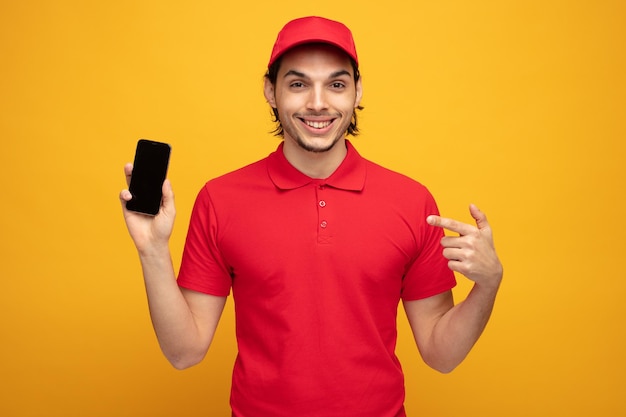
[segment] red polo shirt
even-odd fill
[[[234,368],[231,401],[234,416],[245,417],[369,417],[395,417],[404,415],[404,382],[401,367],[395,354],[397,309],[399,301],[425,298],[451,289],[455,284],[454,275],[447,267],[439,242],[444,232],[425,223],[428,214],[439,214],[434,200],[426,188],[413,180],[366,160],[347,141],[348,153],[340,167],[326,180],[312,179],[296,170],[283,156],[282,145],[265,159],[210,181],[200,191],[193,211],[178,281],[181,287],[220,296],[228,296],[232,287],[236,316],[236,330],[239,352]]]

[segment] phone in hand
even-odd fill
[[[162,198],[162,189],[163,183],[166,178],[171,150],[170,144],[144,139],[140,139],[137,144],[129,190],[133,198],[126,203],[126,209],[150,215],[156,215],[159,211]]]

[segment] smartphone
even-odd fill
[[[170,144],[144,139],[140,139],[137,143],[132,174],[129,187],[132,199],[126,203],[127,209],[138,212],[150,215],[156,215],[159,211],[161,205],[162,195],[162,187],[163,183],[166,178],[171,150]]]

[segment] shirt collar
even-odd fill
[[[365,161],[356,150],[350,142],[346,139],[347,152],[346,156],[340,165],[331,176],[322,180],[312,178],[300,172],[288,162],[284,155],[283,150],[284,142],[281,142],[276,151],[270,154],[268,158],[268,173],[270,178],[277,188],[284,190],[296,189],[311,183],[317,183],[326,185],[340,189],[354,191],[360,191],[364,188],[366,173],[366,166]]]

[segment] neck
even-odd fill
[[[347,147],[345,137],[342,137],[328,150],[318,152],[310,151],[304,149],[290,140],[285,140],[283,150],[285,157],[291,165],[304,174],[311,178],[320,179],[328,178],[339,166],[343,161],[347,153]]]

